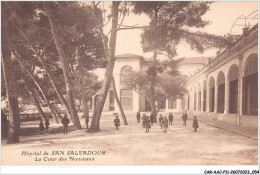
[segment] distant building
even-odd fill
[[[127,54],[117,55],[114,67],[113,75],[115,80],[116,88],[118,96],[124,110],[125,112],[130,111],[135,112],[139,111],[143,112],[146,111],[150,111],[150,106],[143,96],[139,95],[138,93],[133,90],[127,88],[124,83],[125,83],[124,75],[125,75],[130,71],[128,70],[139,71],[150,62],[152,60],[139,55],[128,53]],[[198,57],[194,58],[181,58],[181,61],[179,65],[180,69],[184,74],[188,75],[192,74],[197,71],[203,67],[207,64],[209,58]],[[168,111],[175,112],[182,111],[182,99],[172,100],[167,98],[162,105],[160,111]],[[112,112],[119,111],[118,107],[115,103],[113,88],[110,88],[103,110],[104,111],[110,111]],[[95,104],[96,99],[97,101],[98,94],[95,95],[92,100]],[[91,105],[91,106],[93,110],[93,105]]]
[[[186,85],[188,92],[182,99],[172,100],[166,100],[162,106],[160,111],[183,112],[184,109],[191,115],[196,114],[199,118],[223,121],[231,124],[257,128],[258,120],[258,26],[256,25],[249,30],[245,28],[243,35],[233,43],[234,44],[214,58],[206,57],[181,58],[182,60],[179,64],[179,71],[190,77]],[[152,60],[139,55],[131,54],[116,55],[116,58],[113,75],[114,75],[118,96],[125,111],[151,111],[148,102],[141,96],[133,90],[126,88],[124,84],[124,74],[130,70],[138,71],[144,66]],[[104,107],[104,111],[119,111],[117,105],[115,105],[114,92],[110,88]],[[98,93],[93,99],[95,103]]]

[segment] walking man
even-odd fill
[[[188,118],[188,116],[186,112],[186,110],[182,116],[183,122],[183,126],[186,126],[186,122]]]

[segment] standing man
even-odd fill
[[[67,129],[68,129],[68,125],[70,121],[69,120],[67,117],[67,114],[65,113],[64,117],[61,121],[62,125],[63,123],[64,131],[64,135],[67,134],[68,134]]]
[[[166,133],[167,132],[168,124],[168,120],[166,116],[163,118],[162,124],[164,131],[162,132]]]
[[[119,117],[118,119],[118,115],[116,115],[114,120],[114,124],[116,128],[116,130],[119,130],[120,122]]]
[[[154,121],[154,115],[152,114],[151,113],[150,118],[151,125],[153,125]]]
[[[160,125],[162,130],[163,118],[163,117],[160,113],[159,122]]]
[[[137,121],[137,123],[140,123],[140,112],[138,111],[136,115]]]
[[[169,113],[168,120],[169,118],[169,125],[172,125],[173,120],[173,116],[172,113]]]
[[[85,119],[86,129],[88,129],[89,117],[90,116],[86,113],[85,112],[82,116],[82,118],[84,118]]]
[[[46,133],[48,130],[48,128],[50,124],[48,119],[45,120]]]
[[[186,126],[186,122],[188,118],[188,116],[186,112],[186,110],[182,116],[183,122],[183,126]]]
[[[149,132],[150,127],[151,129],[150,120],[148,116],[145,118],[145,124],[144,124],[146,129],[146,133],[150,133]]]

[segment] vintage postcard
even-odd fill
[[[1,1],[1,8],[1,131],[1,165],[258,165],[258,1],[252,1],[45,1]],[[246,173],[260,173],[257,169]]]

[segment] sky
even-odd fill
[[[211,33],[217,35],[225,35],[230,32],[232,26],[238,17],[242,15],[247,16],[258,9],[258,1],[218,1],[210,5],[210,8],[202,18],[205,20],[209,20],[212,22],[202,29],[199,29],[201,31]],[[141,45],[141,40],[140,35],[142,31],[138,29],[133,30],[124,30],[118,31],[117,37],[116,50],[116,55],[127,53],[131,53],[135,54],[142,55],[148,58],[152,56],[152,53],[143,53]],[[200,56],[209,57],[214,57],[216,53],[217,49],[206,50],[203,54],[200,54],[195,51],[191,50],[189,45],[182,41],[177,48],[177,54],[176,58],[187,57],[202,57]],[[133,25],[138,24],[138,26],[147,25],[149,22],[149,18],[144,15],[137,15],[131,14],[124,19],[123,25]],[[242,33],[242,26],[234,26],[231,33],[236,35]],[[258,20],[247,20],[247,25],[249,21],[251,25],[256,24]],[[244,24],[246,20],[240,19],[235,24]],[[97,70],[98,75],[103,75],[104,70]],[[107,25],[104,31],[109,31],[111,25]],[[197,29],[194,31],[198,31]]]

